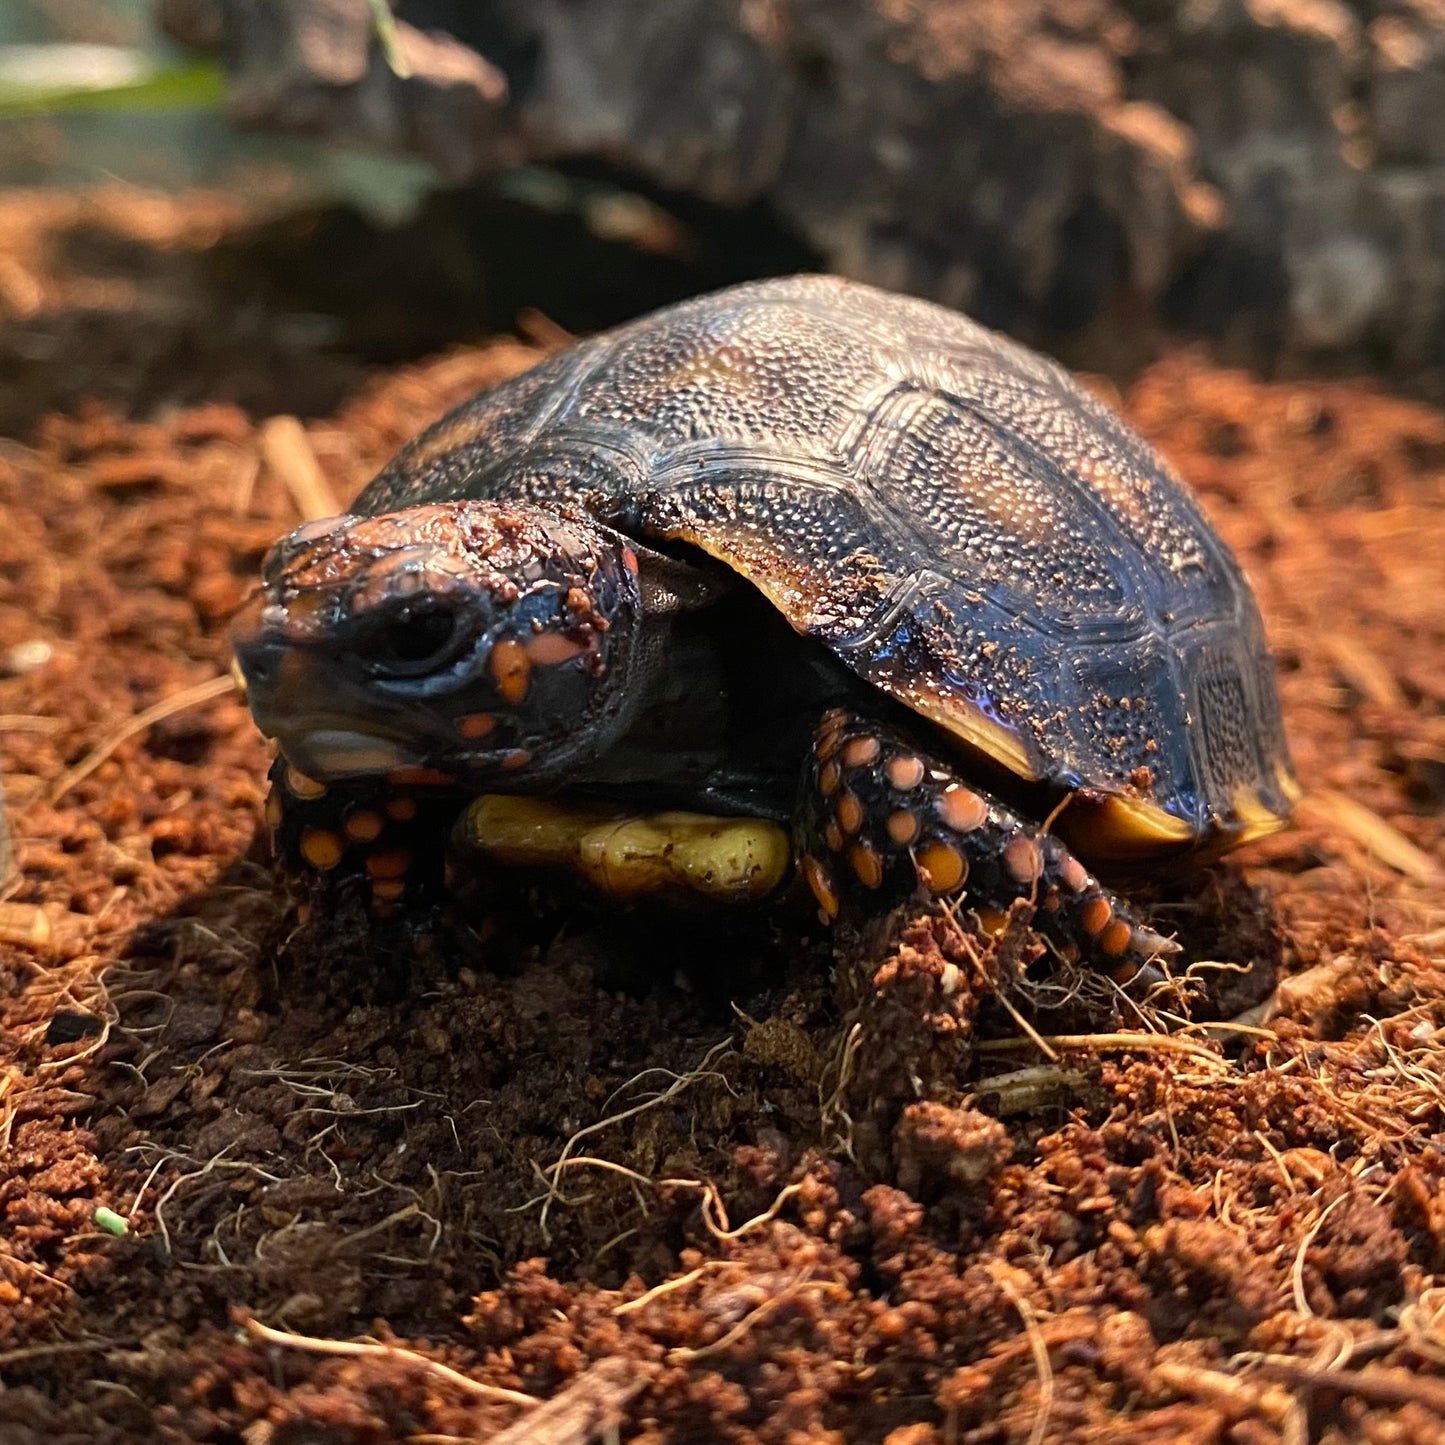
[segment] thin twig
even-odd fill
[[[1308,1388],[1334,1390],[1379,1404],[1401,1405],[1415,1403],[1441,1415],[1445,1415],[1445,1381],[1402,1368],[1370,1368],[1358,1370],[1313,1367],[1307,1362],[1284,1356],[1267,1356],[1257,1362],[1260,1368],[1297,1386]]]
[[[1030,1304],[1002,1273],[990,1271],[994,1282],[1017,1311],[1023,1324],[1039,1381],[1041,1400],[1029,1437],[1029,1445],[1041,1445],[1046,1435],[1054,1398],[1055,1384],[1047,1343],[1040,1328],[1037,1316]]]
[[[1320,1214],[1302,1238],[1291,1269],[1292,1290],[1296,1311],[1307,1318],[1313,1317],[1314,1312],[1310,1306],[1305,1291],[1303,1272],[1306,1253],[1331,1212],[1349,1196],[1342,1193],[1322,1210]]]
[[[1228,1068],[1227,1062],[1218,1055],[1199,1044],[1175,1035],[1163,1034],[1120,1032],[1082,1035],[1038,1035],[1037,1040],[1057,1050],[1079,1049],[1095,1052],[1145,1052],[1158,1051],[1183,1053],[1209,1063],[1217,1068]],[[980,1041],[975,1047],[977,1052],[1003,1052],[1019,1046],[1021,1039]]]
[[[489,1438],[492,1445],[582,1445],[601,1436],[615,1439],[623,1407],[653,1381],[660,1368],[656,1362],[617,1356],[597,1360],[557,1394],[511,1426]]]
[[[673,1277],[647,1290],[643,1295],[615,1306],[611,1313],[618,1315],[634,1312],[645,1307],[656,1299],[694,1283],[711,1270],[723,1267],[726,1262],[714,1259],[680,1276]]]
[[[233,693],[236,685],[228,673],[196,685],[157,703],[133,716],[108,736],[78,763],[60,776],[49,790],[48,801],[53,805],[81,781],[107,760],[122,743],[156,723],[175,714]]]
[[[270,1343],[322,1355],[384,1357],[417,1365],[479,1398],[510,1404],[530,1410],[543,1403],[534,1396],[477,1381],[454,1369],[417,1352],[393,1345],[370,1341],[343,1341],[307,1336],[271,1328],[248,1316],[241,1323],[254,1338]]]
[[[28,1360],[57,1355],[109,1351],[115,1349],[127,1348],[132,1342],[103,1339],[101,1340],[60,1342],[27,1346],[0,1353],[0,1367]]]
[[[262,455],[267,465],[284,482],[304,522],[337,516],[341,509],[319,464],[302,425],[295,416],[277,415],[266,420],[260,428],[260,443]]]
[[[695,1348],[683,1346],[676,1347],[668,1352],[668,1361],[673,1362],[695,1361],[722,1352],[752,1330],[764,1318],[803,1292],[825,1292],[836,1287],[831,1281],[811,1281],[806,1278],[811,1265],[776,1294],[766,1299],[717,1340],[707,1345]]]

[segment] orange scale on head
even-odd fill
[[[417,805],[415,799],[407,797],[396,797],[388,801],[385,806],[385,811],[388,818],[400,822],[408,822],[415,819],[417,812]]]
[[[324,589],[300,591],[289,597],[280,618],[280,632],[289,642],[302,643],[327,635],[331,629],[334,605],[333,600]],[[301,654],[291,653],[286,656],[299,658]]]
[[[820,768],[818,775],[818,784],[819,790],[824,797],[831,796],[837,789],[841,780],[841,772],[835,761],[829,761]]]
[[[457,720],[456,729],[460,736],[470,741],[477,741],[486,737],[494,730],[497,720],[493,714],[484,712],[463,716]]]
[[[501,638],[493,646],[488,660],[487,667],[499,694],[506,702],[515,705],[523,701],[527,693],[530,681],[531,665],[525,645],[513,638]]]
[[[906,846],[914,841],[920,830],[918,819],[904,808],[890,814],[886,823],[886,829],[893,842],[901,847]]]
[[[556,665],[580,656],[591,650],[587,643],[578,642],[558,632],[545,631],[530,639],[525,645],[526,654],[532,663],[539,665]]]

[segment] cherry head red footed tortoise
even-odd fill
[[[564,862],[621,899],[661,890],[759,898],[797,871],[829,921],[852,899],[879,908],[920,887],[986,919],[1029,897],[1039,930],[1063,953],[1126,972],[1171,947],[1096,879],[1092,867],[1223,848],[1281,826],[1295,793],[1260,616],[1239,568],[1186,489],[1144,442],[1053,364],[946,309],[828,277],[800,277],[744,285],[673,307],[573,347],[458,407],[401,451],[343,517],[300,527],[270,552],[261,591],[236,620],[233,637],[257,723],[280,744],[268,814],[289,868],[317,879],[363,879],[375,913],[404,914],[440,888],[449,832],[496,862]]]

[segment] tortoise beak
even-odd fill
[[[278,740],[287,759],[309,776],[328,779],[374,773],[414,764],[419,760],[398,736],[389,735],[380,716],[368,717],[364,725],[346,709],[349,687],[323,649],[296,643],[269,625],[264,594],[258,592],[232,620],[231,639],[238,666],[244,679],[248,704],[261,733]]]

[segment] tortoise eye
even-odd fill
[[[461,618],[453,608],[432,605],[421,608],[405,607],[368,629],[364,641],[365,659],[376,668],[405,675],[422,674],[446,661],[461,631]]]

